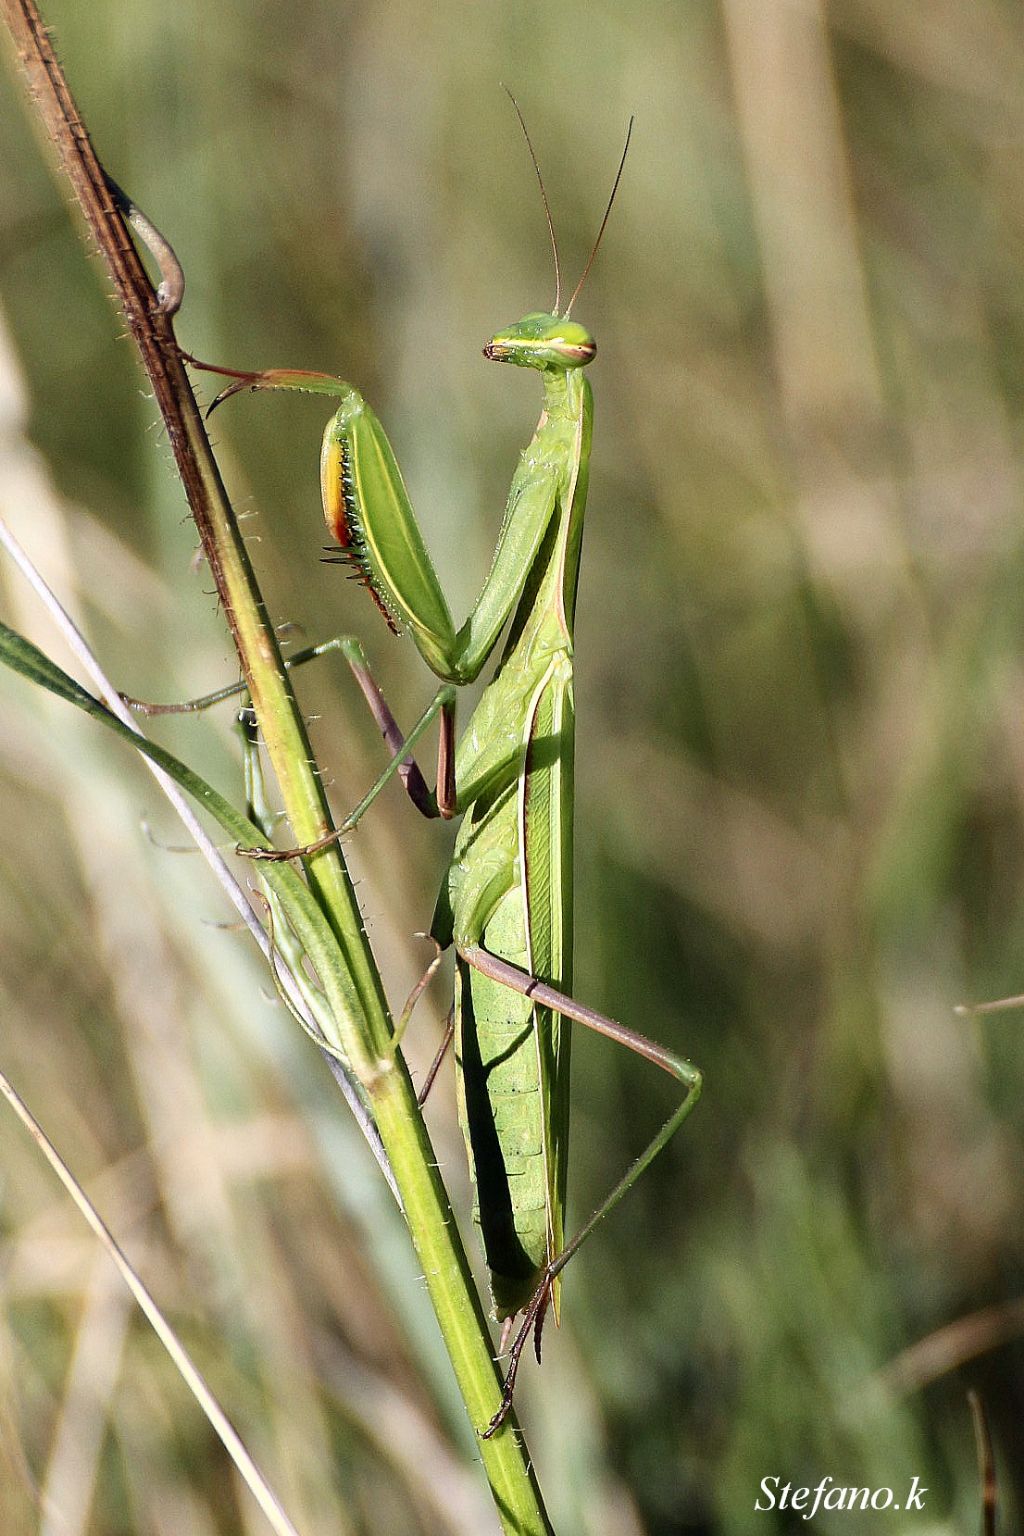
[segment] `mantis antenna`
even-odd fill
[[[558,314],[559,310],[561,289],[560,260],[550,207],[538,160],[521,110],[515,97],[509,88],[504,86],[516,113],[525,138],[539,185],[554,259],[556,289],[552,313]]]
[[[582,274],[571,296],[562,318],[568,318],[575,302],[584,285],[595,259],[603,237],[617,192],[626,160],[635,117],[631,115],[628,126],[625,143],[619,165],[605,212],[595,241]],[[555,309],[557,313],[557,298]]]

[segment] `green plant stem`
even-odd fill
[[[33,0],[0,0],[36,107],[55,144],[91,232],[105,258],[160,409],[182,482],[233,638],[291,825],[300,843],[311,843],[331,829],[330,812],[289,678],[175,341],[171,319],[161,308],[114,199]],[[360,1007],[336,1013],[340,1045],[366,1086],[402,1199],[403,1208],[472,1425],[480,1430],[499,1408],[501,1391],[487,1325],[403,1059],[388,1052],[392,1028],[382,982],[365,934],[355,894],[340,849],[335,844],[308,861],[308,882],[335,937],[342,966]],[[517,1536],[551,1531],[523,1439],[511,1415],[501,1430],[480,1448],[504,1530]]]

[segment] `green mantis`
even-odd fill
[[[460,1116],[475,1190],[474,1213],[504,1347],[520,1317],[511,1347],[502,1408],[484,1432],[491,1435],[507,1412],[523,1348],[533,1332],[537,1349],[548,1303],[558,1316],[560,1275],[570,1258],[674,1134],[699,1099],[702,1077],[691,1063],[577,1001],[572,994],[573,882],[574,620],[590,459],[593,401],[584,370],[596,354],[594,338],[570,315],[600,244],[625,160],[625,149],[604,220],[580,282],[562,311],[558,251],[542,180],[541,188],[555,260],[556,294],[552,312],[535,312],[496,333],[483,349],[487,358],[540,372],[543,412],[515,472],[490,571],[470,615],[456,628],[419,529],[393,450],[376,415],[355,388],[334,376],[298,371],[237,372],[217,402],[244,389],[304,390],[339,400],[322,442],[321,485],[326,522],[336,542],[335,557],[350,564],[395,632],[407,631],[441,685],[425,716],[441,720],[436,791],[429,791],[355,641],[342,646],[382,730],[411,798],[424,814],[463,818],[430,929],[438,945],[456,952],[453,1022]],[[570,1020],[625,1044],[676,1078],[685,1092],[677,1109],[588,1221],[567,1241],[564,1216],[568,1157]],[[455,747],[455,690],[477,679],[507,627],[507,637],[494,674]],[[315,856],[329,839],[274,854],[270,857]]]

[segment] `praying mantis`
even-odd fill
[[[556,293],[551,312],[533,312],[494,334],[483,350],[486,358],[539,371],[544,397],[540,419],[515,471],[490,570],[468,618],[456,628],[415,517],[392,447],[376,415],[354,387],[333,375],[297,370],[239,371],[188,361],[233,379],[213,405],[243,390],[295,390],[333,397],[339,404],[324,433],[319,470],[325,520],[335,542],[329,557],[349,564],[394,633],[408,632],[441,686],[414,731],[404,738],[355,639],[340,642],[413,802],[424,815],[462,818],[429,933],[441,950],[455,949],[455,981],[449,1033],[454,1033],[459,1112],[474,1189],[474,1217],[487,1269],[495,1319],[502,1325],[501,1351],[510,1345],[502,1405],[483,1435],[492,1435],[508,1412],[523,1350],[532,1332],[538,1359],[546,1308],[559,1316],[561,1272],[575,1253],[677,1131],[698,1101],[703,1079],[691,1062],[576,1000],[572,993],[573,892],[574,622],[592,435],[593,395],[584,371],[597,353],[593,335],[570,316],[599,248],[623,170],[629,136],[599,232],[579,282],[562,310],[559,255],[547,195],[525,123],[513,98],[540,186],[554,258]],[[602,1203],[570,1240],[565,1231],[571,1021],[622,1043],[674,1077],[684,1088],[680,1104]],[[456,746],[455,691],[476,681],[508,628],[500,660]],[[432,719],[439,719],[436,789],[430,791],[409,750]],[[314,855],[356,822],[353,813],[339,830],[303,848],[248,853],[277,861]]]

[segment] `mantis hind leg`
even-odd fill
[[[475,945],[458,948],[461,958],[474,969],[537,1003],[622,1044],[651,1061],[683,1085],[685,1092],[680,1104],[589,1219],[544,1269],[541,1281],[523,1313],[523,1321],[512,1344],[501,1406],[483,1434],[484,1439],[494,1434],[509,1413],[520,1359],[532,1332],[539,1361],[542,1328],[554,1281],[602,1220],[610,1213],[683,1123],[697,1103],[702,1089],[702,1074],[692,1063],[614,1020],[591,1009],[507,961]]]

